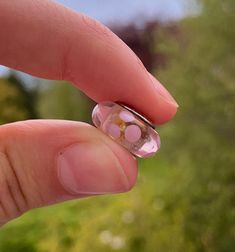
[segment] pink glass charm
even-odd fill
[[[92,119],[95,126],[100,129],[109,136],[117,142],[123,146],[136,156],[144,158],[152,156],[159,150],[160,146],[160,138],[158,133],[154,129],[150,122],[136,112],[132,110],[125,106],[112,102],[102,102],[96,105],[92,113]]]

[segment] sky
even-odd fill
[[[187,4],[191,0],[85,0],[81,1],[75,0],[59,0],[57,1],[77,11],[82,12],[106,24],[107,25],[111,23],[117,23],[124,24],[132,21],[139,22],[144,19],[156,18],[163,20],[168,20],[177,19],[182,17],[186,14]]]
[[[60,3],[75,10],[83,13],[98,20],[107,25],[118,24],[123,25],[133,22],[140,26],[144,21],[154,19],[158,19],[162,21],[166,21],[177,20],[187,15],[195,12],[195,5],[193,4],[194,0],[56,0]],[[7,73],[7,68],[0,66],[0,75],[3,75]]]

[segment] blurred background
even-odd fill
[[[134,50],[148,68],[172,93],[180,105],[179,112],[172,122],[158,128],[163,142],[161,150],[155,157],[140,161],[138,183],[130,193],[111,196],[102,196],[70,202],[42,209],[37,209],[10,223],[0,230],[0,252],[98,252],[102,251],[149,252],[176,252],[213,251],[230,252],[235,251],[235,39],[235,0],[200,0],[196,1],[184,0],[128,0],[124,1],[110,0],[90,0],[84,1],[60,0],[61,3],[95,18],[106,24]],[[2,67],[0,73],[0,124],[32,118],[56,118],[86,121],[90,123],[90,114],[94,103],[78,90],[63,82],[54,82],[40,79]]]

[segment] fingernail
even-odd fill
[[[118,159],[105,143],[94,143],[84,142],[80,143],[74,144],[60,151],[58,157],[57,161],[58,177],[61,184],[70,194],[88,194],[92,195],[97,194],[103,194],[123,192],[130,189],[129,182],[125,173]]]
[[[150,73],[149,74],[149,75],[151,79],[159,94],[166,100],[174,105],[178,108],[179,106],[175,99],[173,97],[165,87]]]

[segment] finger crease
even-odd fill
[[[8,213],[3,203],[2,204],[2,200],[0,197],[0,208],[2,211],[4,215],[4,217],[9,217],[8,214]],[[2,221],[3,222],[5,221],[0,219],[0,226]],[[0,216],[2,216],[1,214]]]
[[[20,195],[22,196],[23,202],[22,202],[24,206],[23,208],[20,204],[19,205],[17,198],[16,200],[15,195],[12,189],[11,183],[8,181],[7,185],[10,194],[14,200],[17,210],[22,213],[24,210],[25,212],[25,208],[28,208],[28,203],[27,198],[22,188],[23,188],[21,184],[20,180],[19,180],[10,156],[6,148],[4,152],[9,166],[12,172],[14,177],[13,179],[14,179],[16,183],[16,187],[19,191]]]

